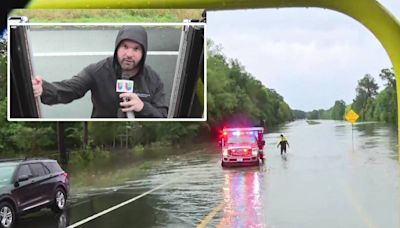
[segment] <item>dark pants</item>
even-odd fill
[[[281,155],[282,155],[284,151],[286,154],[286,146],[281,146]]]

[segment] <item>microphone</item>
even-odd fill
[[[123,73],[121,77],[122,79],[117,80],[116,87],[116,92],[122,93],[126,93],[128,92],[132,93],[133,91],[134,85],[134,81],[130,80],[126,80],[129,79],[129,75]],[[135,118],[133,110],[129,112],[126,112],[127,119],[128,118]],[[124,96],[123,100],[126,101],[128,100]]]

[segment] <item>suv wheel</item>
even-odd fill
[[[52,208],[54,212],[60,212],[64,210],[66,203],[66,196],[64,192],[61,188],[57,188],[54,197],[54,201],[53,208]]]
[[[15,212],[13,208],[10,204],[6,202],[2,202],[1,204],[0,202],[0,227],[3,228],[9,228],[13,226],[15,219]]]

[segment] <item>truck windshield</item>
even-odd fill
[[[0,186],[2,186],[10,183],[11,182],[12,176],[16,167],[15,165],[11,165],[9,166],[0,166]]]
[[[254,135],[250,135],[244,134],[245,135],[241,135],[235,136],[237,135],[232,135],[228,137],[227,142],[229,144],[252,144],[256,143],[256,139]]]

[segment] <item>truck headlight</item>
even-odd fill
[[[223,156],[228,156],[228,149],[223,149]]]

